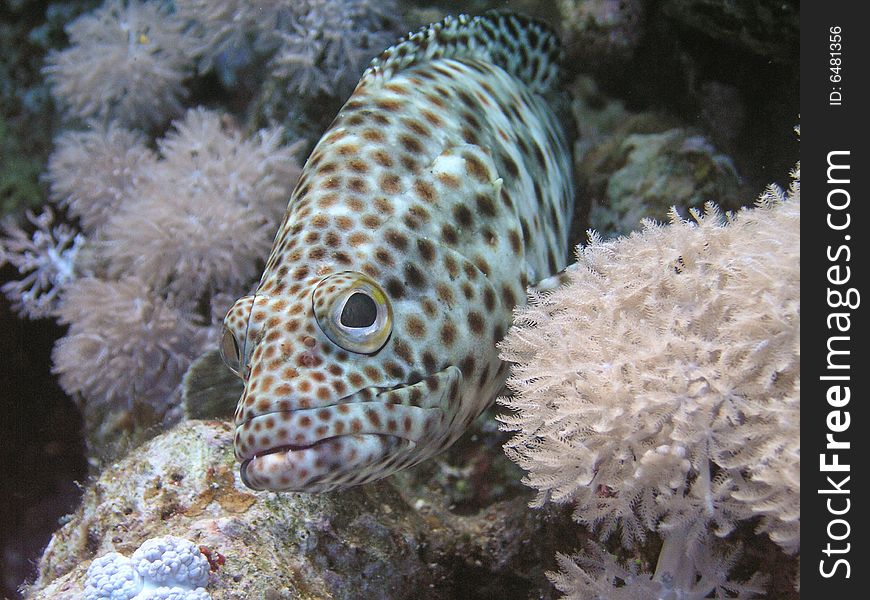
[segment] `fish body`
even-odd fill
[[[564,134],[547,99],[558,78],[559,42],[546,26],[516,15],[491,13],[478,17],[449,17],[400,41],[372,62],[352,95],[310,155],[294,191],[256,292],[237,301],[226,316],[222,352],[227,363],[246,384],[235,413],[235,449],[244,483],[257,490],[328,491],[375,480],[434,455],[453,444],[501,390],[508,368],[498,357],[496,346],[508,330],[514,306],[525,301],[526,287],[564,267],[573,195],[570,157]]]

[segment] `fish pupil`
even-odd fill
[[[343,326],[350,328],[365,328],[370,326],[375,322],[377,315],[377,307],[374,300],[366,294],[357,292],[349,297],[342,310],[340,321]]]

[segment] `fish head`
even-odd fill
[[[480,410],[477,386],[468,383],[476,364],[494,377],[496,368],[487,366],[496,359],[492,339],[468,335],[454,319],[458,314],[471,316],[475,332],[483,333],[484,306],[475,311],[466,296],[471,286],[459,257],[441,257],[441,251],[426,242],[393,254],[377,278],[360,271],[323,269],[290,285],[283,280],[262,285],[256,293],[238,300],[225,317],[221,351],[227,365],[243,379],[246,385],[235,412],[235,450],[244,483],[253,489],[316,492],[342,488],[377,479],[423,460],[452,444]]]

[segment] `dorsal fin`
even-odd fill
[[[467,15],[449,16],[401,39],[373,60],[363,75],[363,81],[375,82],[389,80],[395,73],[414,65],[441,58],[471,58],[488,61],[501,67],[524,82],[535,91],[545,93],[554,89],[558,80],[561,49],[559,39],[553,30],[543,22],[513,13],[492,11],[471,18]]]

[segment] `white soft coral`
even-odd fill
[[[538,490],[536,506],[549,500],[575,504],[575,518],[606,536],[619,530],[624,547],[633,547],[651,531],[685,540],[687,565],[710,532],[724,538],[738,522],[761,516],[759,528],[790,553],[799,550],[799,501],[800,242],[799,171],[788,193],[771,186],[755,208],[725,218],[713,206],[685,221],[674,214],[669,227],[646,223],[643,232],[605,243],[593,237],[589,246],[578,250],[578,263],[569,270],[570,284],[549,294],[535,294],[529,306],[519,311],[513,328],[501,346],[502,358],[515,363],[508,384],[516,395],[499,401],[514,413],[502,417],[503,428],[517,433],[505,446],[508,456],[529,472],[524,481]]]

